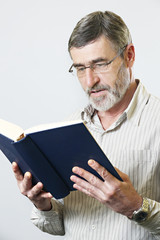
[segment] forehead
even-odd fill
[[[77,48],[73,47],[70,51],[71,56],[74,63],[89,63],[96,59],[101,58],[108,60],[115,54],[115,51],[114,51],[110,41],[106,38],[106,37],[102,36],[95,41],[90,43],[83,47]]]

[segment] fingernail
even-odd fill
[[[25,177],[30,178],[31,177],[31,173],[30,172],[26,172],[25,175]]]
[[[90,165],[94,165],[95,161],[91,159],[88,161],[89,166]]]
[[[70,180],[73,181],[75,181],[75,176],[73,174],[71,177],[70,175]]]
[[[76,173],[77,171],[78,173],[78,167],[74,167],[73,166],[72,171]]]
[[[12,166],[15,167],[17,166],[17,163],[16,162],[12,162]]]

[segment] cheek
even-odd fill
[[[87,87],[84,79],[79,79],[79,82],[84,91],[85,91]]]
[[[116,82],[118,78],[118,74],[117,74],[114,72],[111,73],[106,75],[106,73],[104,76],[104,74],[100,77],[101,81],[101,84],[104,85],[109,85],[112,89],[114,87]]]
[[[101,78],[103,82],[103,84],[108,84],[111,88],[115,88],[115,86],[117,82],[118,79],[119,81],[119,76],[120,78],[119,74],[121,67],[120,65],[118,68],[117,64],[115,67],[114,65],[106,75],[101,76]]]

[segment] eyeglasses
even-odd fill
[[[118,57],[120,56],[125,49],[127,45],[123,47],[119,52],[112,60],[108,61],[99,60],[98,62],[93,63],[88,66],[81,65],[77,64],[76,66],[76,64],[72,64],[72,65],[69,70],[69,72],[73,74],[73,75],[77,75],[78,78],[82,78],[84,77],[86,73],[86,69],[89,68],[95,73],[104,73],[108,70],[108,66]]]

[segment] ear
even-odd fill
[[[133,44],[131,44],[133,43],[129,44],[126,48],[124,55],[125,63],[127,67],[131,68],[133,66],[135,59],[135,49]]]

